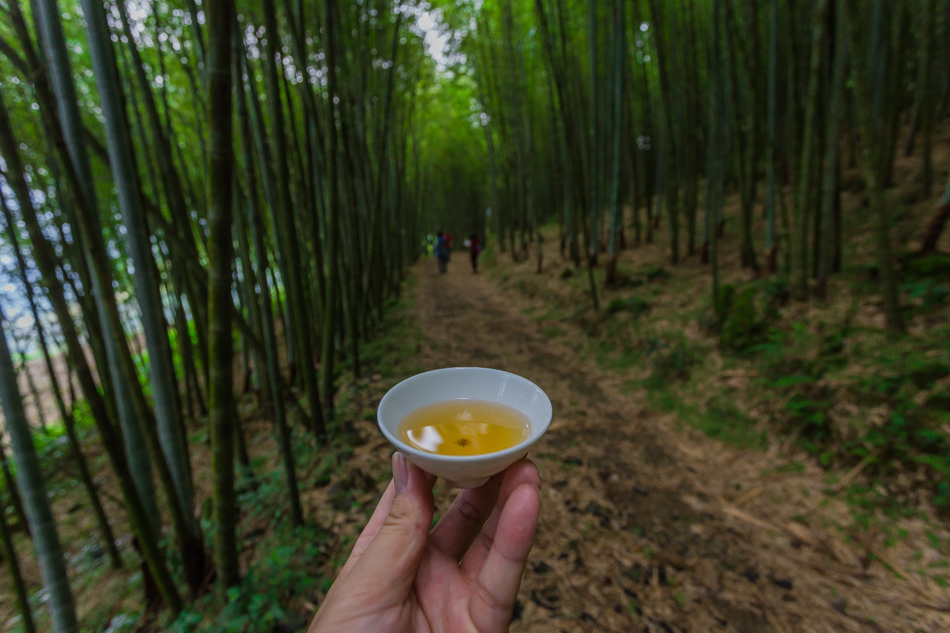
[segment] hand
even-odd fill
[[[535,464],[521,460],[480,487],[462,491],[436,526],[430,531],[434,508],[432,489],[436,480],[397,453],[393,457],[393,478],[310,627],[309,633],[369,633],[442,632],[491,633],[507,631],[526,561],[534,539],[540,510],[540,478]]]

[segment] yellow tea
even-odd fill
[[[441,455],[462,456],[478,455],[500,451],[515,446],[528,438],[529,425],[526,416],[513,408],[498,403],[478,400],[455,400],[430,404],[410,413],[401,421],[399,431],[400,438],[409,445],[424,451]]]

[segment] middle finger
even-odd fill
[[[481,486],[462,491],[431,532],[430,542],[441,551],[457,562],[469,548],[493,510],[497,501],[504,474],[498,473]]]

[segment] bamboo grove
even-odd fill
[[[867,224],[873,224],[878,276],[889,330],[902,331],[889,194],[897,153],[920,157],[916,196],[925,200],[939,185],[932,162],[934,125],[950,110],[950,0],[519,0],[449,1],[229,0],[0,0],[0,267],[6,289],[0,296],[0,396],[13,464],[3,457],[2,553],[28,631],[35,630],[11,532],[27,526],[46,584],[51,628],[62,633],[80,630],[62,549],[34,444],[36,418],[28,422],[24,396],[40,401],[27,358],[39,355],[101,543],[112,566],[128,565],[116,545],[116,529],[76,428],[79,416],[93,421],[146,579],[147,597],[176,615],[211,584],[222,590],[239,584],[235,472],[249,467],[248,445],[235,402],[254,389],[278,439],[287,513],[294,525],[304,522],[292,432],[299,425],[320,446],[347,432],[334,407],[341,374],[361,375],[360,343],[373,338],[407,271],[435,229],[488,234],[487,245],[543,268],[541,226],[557,223],[562,255],[586,270],[593,307],[599,309],[594,269],[602,265],[609,285],[624,248],[662,240],[673,265],[693,256],[710,266],[712,307],[718,300],[719,241],[726,229],[740,232],[742,266],[786,278],[798,299],[827,294],[829,277],[843,267],[842,171],[859,168]],[[187,433],[194,425],[205,425],[211,440],[211,468],[195,469]],[[196,482],[210,480],[214,491],[212,530],[196,518]],[[432,14],[447,44],[444,58],[428,54],[420,16]],[[723,199],[737,192],[738,222],[727,222]],[[938,236],[947,213],[930,224]]]
[[[79,631],[59,534],[53,521],[16,374],[28,371],[26,348],[32,344],[41,353],[76,464],[112,566],[122,566],[111,517],[107,515],[75,429],[77,407],[92,419],[115,480],[145,575],[147,596],[177,613],[214,579],[221,589],[240,583],[236,538],[235,469],[248,466],[248,448],[234,402],[242,390],[257,389],[260,406],[270,411],[281,451],[288,513],[295,525],[303,522],[289,425],[300,423],[318,445],[343,431],[333,412],[342,361],[353,376],[360,376],[360,342],[372,336],[421,245],[419,222],[426,150],[418,122],[437,75],[414,22],[418,6],[374,0],[358,3],[265,1],[236,7],[230,0],[141,3],[59,0],[4,0],[0,5],[0,199],[2,203],[4,272],[15,291],[4,295],[0,357],[0,395],[16,468],[4,466],[5,490],[18,524],[28,526],[49,593],[49,617],[56,632]],[[212,472],[193,471],[186,432],[188,420],[208,424],[212,441]],[[213,479],[214,539],[204,533],[196,515],[195,478]],[[26,630],[35,630],[5,518],[3,558],[15,580]],[[60,353],[66,356],[66,379],[53,368]],[[173,577],[170,556],[181,561],[183,577]],[[161,545],[164,534],[173,535],[173,549]]]
[[[926,198],[935,186],[932,159],[932,129],[950,105],[950,4],[944,0],[670,0],[581,2],[569,0],[500,0],[479,6],[457,3],[445,7],[446,19],[462,34],[460,46],[485,116],[484,132],[490,182],[486,197],[499,243],[516,257],[530,257],[532,242],[541,268],[538,225],[557,221],[563,255],[594,267],[601,253],[607,254],[607,284],[611,281],[619,250],[631,243],[665,240],[673,264],[694,255],[711,264],[713,298],[718,291],[717,240],[726,228],[722,200],[730,190],[739,193],[742,267],[788,277],[796,297],[825,296],[829,275],[842,268],[841,170],[860,166],[867,193],[866,216],[873,226],[888,328],[902,331],[889,227],[891,210],[884,192],[891,186],[894,158],[899,151],[919,155],[919,197]],[[592,302],[598,305],[594,276],[589,275]]]

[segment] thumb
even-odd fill
[[[425,549],[433,515],[433,505],[432,482],[421,469],[412,464],[401,454],[396,452],[392,459],[395,496],[390,510],[376,536],[359,560],[372,567],[371,572],[383,586],[399,587],[408,590],[411,586]]]

